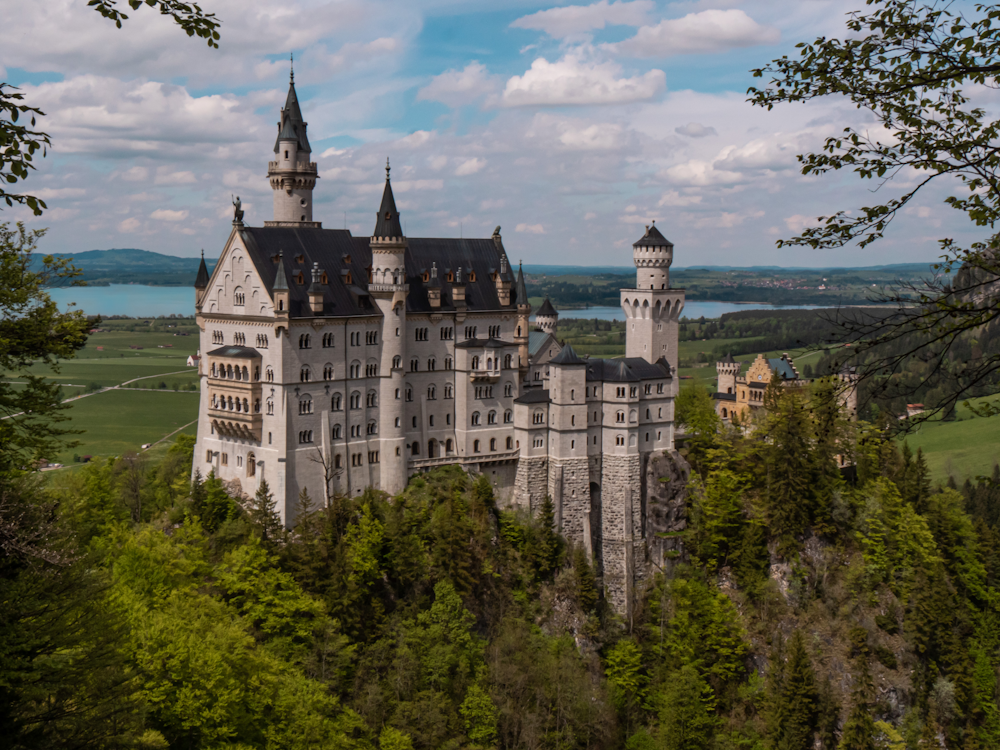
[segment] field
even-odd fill
[[[951,475],[960,484],[967,478],[991,474],[994,463],[1000,462],[1000,415],[991,417],[977,417],[960,404],[956,411],[956,421],[944,422],[937,419],[926,422],[904,438],[914,452],[919,448],[923,449],[934,482],[945,482]],[[997,396],[971,400],[974,403],[996,403]]]
[[[197,417],[199,394],[195,392],[169,392],[131,391],[122,389],[102,392],[74,401],[66,414],[72,418],[72,428],[84,431],[75,437],[81,444],[54,458],[61,463],[72,464],[74,455],[91,455],[96,456],[121,455],[127,451],[137,451],[144,443],[154,443],[180,428],[187,426],[182,432],[193,434]]]
[[[198,350],[198,336],[178,336],[168,330],[136,331],[109,330],[92,334],[76,359],[60,362],[58,372],[46,365],[34,365],[29,371],[62,385],[63,394],[68,398],[92,393],[72,402],[67,414],[72,418],[71,428],[83,431],[76,438],[80,445],[50,458],[61,463],[71,463],[74,455],[119,455],[128,450],[137,450],[143,443],[153,443],[197,418],[198,382],[197,369],[186,365],[187,357]],[[17,385],[16,375],[3,373],[4,379]],[[153,325],[161,329],[172,324],[167,321],[156,321]],[[111,388],[123,386],[119,389],[94,393],[102,388]],[[119,321],[110,321],[106,324],[112,326]]]

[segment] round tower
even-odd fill
[[[385,189],[370,243],[372,255],[372,268],[368,292],[382,314],[379,409],[380,413],[381,489],[390,493],[397,493],[405,489],[407,478],[407,458],[405,452],[404,402],[400,396],[404,390],[403,363],[406,359],[406,297],[407,291],[405,258],[408,244],[401,227],[390,182],[390,167],[387,159]]]
[[[651,226],[647,226],[645,235],[638,241],[633,244],[633,257],[637,272],[637,278],[636,289],[666,290],[670,288],[669,281],[669,269],[672,264],[674,245],[663,236],[657,228],[654,220]]]
[[[313,191],[318,175],[317,164],[310,161],[311,149],[307,136],[307,123],[303,121],[294,84],[294,72],[292,71],[285,105],[282,109],[274,148],[275,160],[268,163],[268,178],[273,191],[273,221],[266,221],[264,226],[320,226],[318,222],[313,222]]]
[[[552,305],[549,299],[546,298],[536,314],[535,322],[538,329],[544,332],[555,335],[558,324],[558,313]]]
[[[515,286],[513,303],[517,306],[517,320],[514,339],[518,346],[520,381],[526,376],[529,363],[529,320],[532,309],[527,295],[522,266],[519,261],[519,268]]]

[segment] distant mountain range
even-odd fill
[[[81,279],[92,285],[125,284],[176,286],[193,285],[197,273],[199,258],[183,258],[135,248],[118,248],[105,250],[93,250],[77,253],[53,253],[56,257],[72,259],[73,263],[82,273]],[[930,273],[930,263],[907,263],[875,266],[815,268],[768,266],[739,267],[733,266],[674,266],[675,271],[689,271],[700,270],[720,272],[732,271],[781,272],[804,272],[814,274],[825,272],[866,271],[883,271],[891,273]],[[527,274],[557,276],[606,274],[629,275],[636,273],[633,266],[589,266],[525,264],[523,269]],[[214,268],[217,259],[205,259],[210,271]]]

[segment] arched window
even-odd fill
[[[488,358],[487,360],[487,364],[486,369],[488,370],[492,370],[493,368],[493,362],[492,358]]]
[[[242,373],[241,369],[238,365],[234,370],[235,379],[239,381],[243,379],[242,377]]]
[[[350,364],[350,378],[354,379],[360,377],[361,367],[361,363],[357,361]]]
[[[338,469],[342,468],[342,457],[339,453],[334,456],[334,469]]]
[[[496,451],[497,443],[496,438],[490,438],[489,448],[491,452],[495,452]]]
[[[436,368],[436,360],[433,358],[429,358],[427,364],[427,369],[430,371],[434,371]]]
[[[444,398],[449,399],[453,398],[453,388],[451,384],[446,384],[444,387]]]
[[[212,377],[217,377],[217,367],[216,363],[213,362],[211,368],[211,373]]]
[[[434,385],[428,386],[427,395],[428,400],[435,400],[436,396],[436,389]]]
[[[504,369],[511,369],[512,365],[512,354],[507,354],[504,358]]]
[[[625,415],[624,411],[620,411],[616,412],[616,422],[619,423],[624,423],[625,421]]]
[[[368,422],[367,427],[367,435],[373,435],[377,434],[377,422],[373,420]]]
[[[245,306],[245,295],[243,291],[242,287],[236,287],[234,291],[234,304],[237,306]]]
[[[479,368],[479,364],[480,360],[479,356],[473,356],[471,363],[471,369],[475,370]]]
[[[322,344],[323,348],[329,348],[334,346],[334,333],[324,333],[322,339]]]
[[[231,364],[227,365],[226,366],[226,375],[227,379],[232,379],[233,377],[233,369]]]
[[[254,477],[256,473],[256,463],[255,456],[253,452],[252,452],[247,455],[247,459],[246,474],[249,477]]]
[[[377,407],[377,393],[374,391],[368,391],[366,399],[366,406],[371,407]]]
[[[350,407],[352,410],[361,409],[361,396],[360,392],[353,392],[350,397]]]
[[[311,341],[310,334],[304,334],[306,333],[300,335],[299,340],[299,349],[306,349],[311,348]]]
[[[256,398],[254,402],[254,413],[260,413],[260,406],[261,408],[260,399]]]
[[[488,411],[487,420],[487,424],[491,425],[496,424],[496,420],[497,414],[495,410]]]
[[[342,426],[339,424],[335,424],[332,428],[331,433],[332,439],[340,439],[342,435]]]
[[[266,411],[267,415],[274,415],[274,403],[272,399],[268,399],[266,402]]]
[[[410,366],[410,372],[414,372],[418,371],[419,367],[419,363],[418,359],[414,358],[415,359],[411,359]]]
[[[480,445],[480,440],[476,439],[478,440],[474,440],[473,447],[474,453],[479,453],[481,452]]]
[[[477,411],[471,415],[471,425],[480,425],[480,413]]]
[[[509,424],[513,422],[513,416],[512,411],[508,409],[509,410],[505,410],[503,420],[505,424]]]
[[[334,379],[334,370],[333,365],[328,363],[324,366],[323,371],[323,379],[327,381]]]
[[[513,448],[513,438],[507,436],[506,441],[506,450],[512,450]]]
[[[306,395],[299,399],[299,414],[301,415],[313,413],[313,404],[311,396]]]
[[[250,379],[249,376],[249,372],[247,367],[243,365],[242,370],[242,378],[247,381]]]
[[[371,363],[366,366],[366,377],[377,377],[378,373],[378,364]]]
[[[411,451],[413,456],[419,456],[420,454],[419,443],[416,441],[414,441],[411,447]]]
[[[398,355],[393,357],[392,364],[392,369],[401,369],[401,356]]]
[[[300,371],[300,382],[309,382],[311,379],[311,375],[310,370],[308,366],[303,366]]]
[[[233,399],[230,395],[227,399],[228,409],[232,411],[234,408],[233,403]]]
[[[651,419],[651,411],[650,409],[646,409],[646,413],[645,417],[647,420]]]
[[[274,374],[272,368],[268,367],[265,371],[265,380],[268,382],[274,382]]]
[[[339,411],[341,408],[341,394],[335,393],[331,398],[331,410],[335,411]]]
[[[728,412],[727,410],[724,406],[722,409],[722,418],[724,419],[728,418]]]

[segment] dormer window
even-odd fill
[[[392,217],[391,214],[391,212],[387,211],[385,214],[385,219],[386,221],[390,221]]]
[[[469,276],[468,278],[470,283],[472,283],[476,281],[476,275],[474,271],[470,271]]]
[[[303,273],[301,271],[294,273],[293,277],[298,284],[303,285],[305,281]]]
[[[453,283],[454,281],[454,274],[451,272],[449,272],[446,278],[449,283]]]
[[[304,255],[300,254],[295,257],[295,262],[299,264],[303,264],[305,261]]]
[[[352,280],[352,275],[349,271],[345,276],[345,280],[347,284],[349,284],[353,283]]]
[[[422,281],[427,284],[430,280],[430,274],[426,272],[422,275]]]
[[[328,281],[328,277],[325,271],[323,271],[320,276],[320,279],[321,283],[325,285],[329,283]]]

